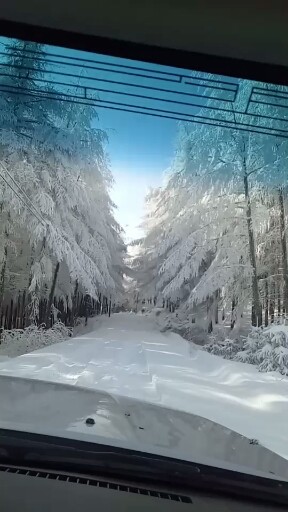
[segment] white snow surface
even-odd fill
[[[264,446],[288,459],[288,379],[275,372],[271,373],[259,373],[254,366],[226,360],[203,351],[174,333],[160,333],[151,317],[139,314],[120,313],[97,321],[97,329],[84,335],[8,360],[0,361],[0,374],[44,380],[106,391],[112,394],[135,398],[205,417],[248,437],[256,439]]]

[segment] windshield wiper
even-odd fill
[[[124,479],[139,483],[146,482],[172,486],[175,490],[180,488],[190,492],[197,490],[234,496],[238,499],[246,499],[269,502],[288,506],[288,482],[271,477],[262,477],[192,462],[179,460],[173,458],[146,453],[90,442],[44,435],[0,429],[0,464],[6,464],[25,467],[97,476],[109,477],[119,480]]]

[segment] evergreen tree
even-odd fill
[[[80,291],[97,299],[100,293],[113,297],[121,290],[124,267],[123,260],[125,249],[121,236],[121,229],[115,221],[109,191],[113,181],[109,168],[105,146],[108,140],[104,131],[94,127],[97,116],[94,108],[64,101],[59,91],[45,83],[45,76],[50,72],[45,57],[45,48],[39,44],[16,41],[7,47],[7,60],[3,62],[1,71],[4,75],[1,80],[1,105],[0,124],[1,172],[5,173],[6,182],[1,183],[2,191],[1,201],[3,222],[2,267],[0,282],[2,297],[5,292],[5,275],[7,271],[7,252],[13,230],[13,243],[27,257],[22,272],[29,275],[28,280],[31,307],[37,317],[37,310],[40,298],[47,298],[46,320],[49,320],[54,295],[60,297],[71,305],[76,281]],[[27,283],[27,277],[22,281]]]

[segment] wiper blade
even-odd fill
[[[134,482],[154,482],[158,484],[173,486],[174,489],[180,488],[189,492],[198,491],[207,491],[217,494],[258,501],[263,501],[288,506],[288,482],[276,478],[262,477],[192,462],[178,460],[168,457],[89,442],[51,436],[0,429],[0,463],[49,470],[70,472],[121,479],[128,479]]]

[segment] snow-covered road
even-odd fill
[[[103,390],[115,394],[132,397],[206,417],[251,438],[256,438],[265,446],[288,459],[288,379],[277,374],[261,374],[252,366],[225,360],[202,351],[176,334],[160,332],[151,317],[125,313],[95,321],[96,329],[88,334],[12,359],[0,363],[0,374],[21,376]]]

